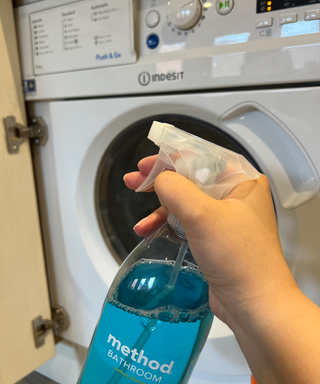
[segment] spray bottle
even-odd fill
[[[153,232],[134,249],[123,263],[107,295],[98,324],[94,333],[78,384],[116,384],[137,383],[186,384],[188,381],[211,327],[213,316],[208,304],[208,284],[190,252],[183,227],[177,218],[169,214],[167,223]],[[205,193],[217,199],[225,197],[239,183],[246,180],[258,178],[260,174],[243,156],[187,133],[171,125],[154,122],[148,136],[160,149],[157,159],[149,175],[136,191],[144,191],[152,187],[156,176],[166,170],[173,170],[186,177]]]

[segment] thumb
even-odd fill
[[[177,217],[186,231],[190,228],[202,217],[206,214],[208,205],[218,204],[218,201],[206,195],[190,181],[184,177],[174,172],[163,172],[155,179],[154,188],[161,204]]]

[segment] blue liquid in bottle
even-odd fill
[[[123,266],[110,289],[83,368],[78,384],[113,384],[140,383],[183,384],[187,383],[210,329],[213,317],[208,304],[208,284],[197,266],[189,261],[184,261],[180,269],[173,287],[167,288],[174,266],[174,261],[170,259],[170,255],[178,252],[181,243],[165,230],[150,245],[142,246],[144,256],[150,256],[152,247],[152,258],[139,258],[121,273]],[[157,251],[163,248],[163,236],[166,241],[170,240],[169,260],[156,259]]]

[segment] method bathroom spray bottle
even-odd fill
[[[140,383],[183,384],[187,383],[209,332],[213,318],[208,301],[208,284],[190,253],[183,228],[177,218],[169,214],[167,223],[153,232],[135,248],[123,263],[109,290],[79,379],[78,384],[125,384]],[[136,191],[148,190],[152,186],[157,175],[166,170],[173,170],[186,177],[205,193],[217,199],[225,197],[239,183],[246,180],[258,178],[260,174],[243,156],[187,133],[171,125],[154,122],[147,137],[160,147],[157,159],[149,175]]]

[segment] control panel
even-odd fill
[[[299,0],[295,1],[275,0],[256,0],[252,1],[230,0],[171,0],[167,1],[155,0],[140,1],[140,52],[146,55],[163,52],[181,51],[187,49],[193,49],[208,46],[222,46],[246,43],[253,41],[262,42],[266,39],[279,38],[319,33],[320,17],[320,0]]]
[[[198,89],[319,80],[320,46],[320,0],[150,0],[44,0],[17,8],[15,13],[26,98],[31,99],[62,97],[78,97],[104,95]]]

